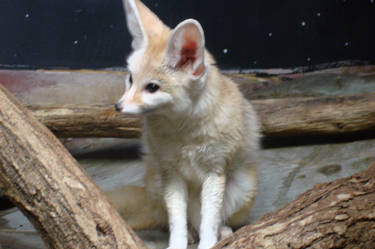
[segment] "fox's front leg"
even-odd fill
[[[186,249],[188,244],[187,214],[187,187],[185,181],[181,177],[173,175],[175,176],[168,176],[164,181],[164,197],[167,209],[169,221],[169,228],[170,232],[169,245],[168,249]]]
[[[215,173],[211,173],[204,181],[202,186],[201,197],[201,213],[200,236],[200,240],[199,244],[198,249],[208,249],[214,246],[218,240],[219,228],[222,222],[222,218],[221,214],[222,210],[224,195],[226,178],[225,175],[219,175]]]

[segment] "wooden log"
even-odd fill
[[[112,105],[89,105],[85,106],[79,105],[52,107],[29,106],[28,108],[36,118],[50,129],[57,137],[108,137],[131,138],[139,137],[141,133],[141,118],[139,117],[123,115],[115,111],[114,106]]]
[[[266,136],[287,136],[326,135],[349,134],[357,132],[364,132],[375,131],[375,92],[369,94],[365,94],[346,96],[331,96],[319,97],[297,98],[275,99],[257,100],[252,102],[254,105],[261,119],[263,127],[263,134]]]
[[[132,230],[126,225],[117,212],[109,203],[103,193],[95,184],[80,165],[76,162],[51,132],[41,124],[0,85],[0,187],[5,195],[25,214],[40,233],[48,248],[145,248]]]
[[[326,249],[343,248],[353,248],[370,249],[375,248],[375,162],[369,169],[344,179],[340,179],[330,183],[318,184],[312,189],[302,194],[293,202],[280,210],[276,212],[266,214],[263,218],[251,225],[242,228],[232,235],[217,244],[214,249],[244,248],[249,249],[289,249],[322,248]]]
[[[265,136],[270,137],[303,136],[310,135],[318,136],[323,135],[351,134],[358,132],[366,132],[375,131],[375,93],[346,96],[273,99],[257,100],[251,101],[260,117],[262,124],[262,131]],[[29,108],[35,116],[59,137],[109,137],[132,138],[140,136],[141,130],[141,120],[133,116],[125,116],[115,111],[112,105],[94,106],[72,106],[48,107],[29,106]]]

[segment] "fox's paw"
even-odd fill
[[[187,247],[168,247],[165,249],[187,249]]]
[[[169,243],[169,247],[168,245],[167,249],[187,249],[187,238],[180,238],[179,240],[175,239]]]
[[[187,249],[187,247],[175,247],[177,246],[170,247],[170,246],[165,249]]]
[[[212,238],[208,238],[201,240],[200,241],[198,247],[198,249],[209,249],[213,247],[216,243],[217,241],[216,237],[210,237]]]

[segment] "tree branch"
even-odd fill
[[[375,248],[375,162],[367,170],[344,179],[340,179],[329,183],[318,184],[311,189],[300,195],[295,201],[278,211],[266,214],[263,218],[256,222],[239,230],[229,237],[219,242],[213,249],[245,248],[248,249],[267,249],[287,249],[322,248],[326,249],[343,248],[355,248],[368,249]]]
[[[116,211],[109,203],[102,192],[48,129],[41,124],[7,92],[4,88],[0,85],[0,187],[5,195],[25,214],[40,233],[48,248],[145,248],[135,234],[124,222]]]

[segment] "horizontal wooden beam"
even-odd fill
[[[318,135],[332,135],[349,134],[357,132],[362,132],[375,131],[375,93],[357,95],[330,97],[318,97],[273,99],[255,100],[251,101],[257,111],[262,123],[262,131],[265,136],[295,136]],[[42,106],[30,106],[28,107],[36,117],[59,137],[104,137],[135,138],[140,136],[142,120],[138,117],[123,115],[115,111],[113,105],[71,105],[69,106],[48,107]]]
[[[53,107],[37,106],[30,106],[28,107],[36,118],[49,128],[57,137],[107,137],[130,138],[135,138],[140,136],[141,132],[141,118],[139,117],[123,115],[120,113],[116,112],[113,105],[68,105],[66,106]]]
[[[257,100],[252,102],[256,109],[261,119],[263,126],[263,132],[265,136],[290,136],[313,135],[332,135],[349,134],[359,132],[375,131],[375,93],[364,94],[345,96],[335,96],[296,98],[275,99]]]

